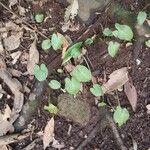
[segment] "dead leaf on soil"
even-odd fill
[[[128,81],[129,81],[128,74],[128,72],[127,67],[122,67],[124,68],[121,68],[112,72],[109,76],[109,80],[105,83],[102,85],[102,88],[104,93],[108,93],[110,92],[118,89],[122,86]]]
[[[19,13],[21,16],[25,16],[26,11],[24,7],[22,7],[19,5],[18,7],[17,5]]]
[[[150,114],[150,104],[149,104],[146,106],[147,110],[147,114]]]
[[[20,39],[23,35],[23,32],[21,31],[19,32],[15,35],[12,35],[7,38],[3,39],[5,49],[9,51],[17,49],[20,45],[21,42]]]
[[[64,148],[65,147],[64,143],[59,144],[61,143],[57,142],[59,141],[57,140],[54,138],[53,137],[53,142],[51,146],[54,148],[58,149],[59,150]]]
[[[35,39],[34,41],[31,45],[30,49],[29,50],[29,56],[27,64],[27,70],[30,75],[33,75],[34,73],[34,66],[39,63],[39,51],[37,50],[36,41]]]
[[[18,52],[11,53],[10,56],[11,56],[13,60],[12,63],[13,65],[16,64],[17,61],[20,57],[22,53],[20,52],[22,51],[16,51]]]
[[[8,68],[8,70],[10,73],[10,75],[11,73],[13,77],[20,77],[23,73],[20,71],[12,68]]]
[[[0,54],[3,54],[4,52],[4,50],[1,37],[0,38]]]
[[[132,107],[133,111],[137,110],[136,109],[137,103],[137,92],[133,84],[129,82],[126,82],[124,85],[124,91]]]
[[[9,106],[7,104],[6,107],[4,111],[2,112],[0,112],[0,127],[1,125],[0,130],[0,136],[2,136],[6,134],[10,129],[12,125],[8,120],[10,119],[11,115],[11,110]]]
[[[0,145],[0,150],[8,150],[7,146],[6,145],[2,145],[1,147]]]
[[[9,0],[9,8],[10,8],[19,2],[17,1],[19,0]]]
[[[53,140],[54,134],[54,119],[53,116],[50,120],[50,122],[49,120],[44,130],[43,138],[43,142],[44,148],[45,149],[49,146],[50,142],[54,141]]]

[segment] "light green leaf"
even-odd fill
[[[117,107],[113,115],[113,117],[116,124],[117,122],[119,126],[121,126],[125,123],[126,123],[129,118],[129,113],[127,109],[126,108],[122,108],[119,106],[117,106]]]
[[[42,23],[44,20],[44,15],[42,14],[36,14],[35,17],[35,21],[38,23]]]
[[[78,80],[80,82],[88,82],[92,79],[92,75],[90,70],[86,67],[82,65],[77,65],[74,69],[72,73],[72,76]]]
[[[113,41],[109,42],[108,48],[108,52],[111,57],[115,57],[118,52],[120,45],[118,42],[111,42]]]
[[[41,46],[43,50],[47,52],[47,50],[51,48],[51,43],[50,39],[45,39],[44,41],[43,39]]]
[[[138,13],[137,20],[138,24],[141,25],[144,23],[147,17],[147,16],[146,12],[141,11]]]
[[[60,82],[59,82],[56,80],[52,80],[49,82],[49,86],[53,89],[59,89],[61,86]]]
[[[100,102],[99,104],[98,102],[98,107],[102,107],[106,106],[106,103],[102,102]]]
[[[79,42],[73,45],[66,51],[64,55],[63,62],[62,64],[66,63],[68,61],[73,57],[74,58],[79,57],[77,56],[81,55],[81,47],[83,42]]]
[[[116,22],[115,26],[117,30],[113,31],[112,34],[116,37],[122,40],[129,41],[131,41],[133,38],[133,32],[131,28],[127,25],[121,25],[117,23]]]
[[[44,110],[45,110],[53,114],[57,114],[58,113],[58,109],[55,105],[51,104],[47,105],[49,106],[44,106]]]
[[[64,37],[60,34],[53,33],[52,37],[51,38],[51,43],[54,50],[62,49],[61,48],[63,43],[63,39]]]
[[[146,46],[150,48],[150,40],[148,40],[145,42]]]
[[[107,28],[105,28],[103,32],[104,35],[107,36],[112,36],[112,32],[111,29]]]
[[[48,74],[48,70],[45,64],[38,65],[36,64],[34,68],[34,74],[37,80],[39,81],[43,81],[47,78]]]
[[[94,84],[92,88],[90,88],[91,93],[96,96],[102,96],[103,94],[103,92],[101,86],[98,84]]]
[[[65,78],[65,89],[69,94],[76,95],[80,90],[81,83],[74,78],[72,77],[71,79],[67,78]]]
[[[91,45],[94,41],[94,39],[92,38],[87,38],[85,42],[85,45]]]

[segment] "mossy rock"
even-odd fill
[[[84,126],[85,125],[89,122],[90,118],[90,107],[88,103],[87,103],[85,99],[81,98],[82,97],[75,98],[72,96],[68,94],[62,94],[58,97],[58,101],[59,115],[60,115],[64,117],[80,124]]]

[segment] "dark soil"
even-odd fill
[[[122,106],[127,108],[130,113],[130,118],[125,125],[118,129],[125,145],[128,149],[133,146],[133,142],[132,138],[137,142],[138,150],[147,150],[150,146],[150,115],[147,114],[146,105],[150,103],[150,51],[144,46],[141,48],[139,57],[141,61],[141,64],[135,68],[132,55],[133,50],[133,46],[127,47],[124,45],[115,59],[110,58],[107,54],[107,46],[105,42],[110,39],[104,39],[98,40],[92,45],[87,47],[88,55],[86,56],[93,70],[98,72],[95,76],[103,78],[104,71],[108,75],[113,71],[122,67],[128,66],[130,71],[130,75],[135,86],[137,91],[138,96],[138,100],[136,112],[133,112],[125,94],[122,92],[119,93],[119,98]],[[63,34],[64,34],[61,29],[65,10],[65,6],[56,2],[52,0],[49,1],[41,7],[37,4],[33,4],[24,0],[21,0],[21,6],[26,8],[29,10],[27,14],[28,22],[34,26],[36,26],[41,31],[46,28],[45,33],[47,36],[51,35],[55,30]],[[85,95],[89,100],[91,107],[92,115],[90,123],[84,127],[76,123],[59,116],[55,116],[55,137],[60,143],[64,143],[65,147],[64,150],[71,150],[71,148],[75,148],[88,134],[92,129],[96,123],[98,118],[97,116],[98,110],[94,103],[94,97],[88,94],[90,93],[85,93]],[[87,150],[119,150],[116,143],[112,132],[109,128],[105,128],[105,129],[98,133],[92,140],[84,149]],[[43,130],[47,122],[51,118],[50,114],[43,109],[44,105],[48,105],[48,94],[49,93],[45,92],[38,106],[37,111],[31,118],[32,123],[35,127],[35,133]],[[50,11],[51,18],[48,18],[46,22],[42,24],[36,24],[31,18],[31,14],[33,15],[39,12],[45,13]],[[48,55],[43,53],[40,46],[40,42],[44,37],[39,36],[39,43],[38,48],[41,54],[41,62],[44,62],[49,65],[53,59],[59,55],[51,51]],[[69,36],[74,42],[84,33],[88,27],[81,22],[80,23],[80,30],[71,32],[72,31],[67,31],[65,34]],[[145,3],[141,0],[137,1],[133,0],[131,1],[127,0],[122,4],[130,10],[132,6],[137,11],[143,7]],[[14,150],[20,150],[32,142],[33,139],[27,139],[11,145]],[[115,19],[108,17],[104,11],[102,16],[105,16],[107,20],[99,19],[102,24],[103,28],[110,26],[115,23]],[[10,15],[7,11],[0,7],[0,19],[6,21],[10,19],[9,17]],[[29,87],[34,88],[34,82],[32,82],[27,78],[21,78],[20,81],[27,84]],[[106,102],[110,105],[114,106],[118,103],[109,95]],[[23,40],[22,43],[23,47],[27,48],[31,42],[30,40]],[[42,141],[37,143],[34,149],[39,150],[43,149]],[[51,97],[57,97],[59,93],[52,91]],[[68,135],[68,129],[71,124],[72,127],[70,135]],[[24,70],[23,67],[18,64],[17,68]],[[50,78],[54,77],[56,73],[52,73]],[[49,150],[53,150],[55,148],[48,147]],[[93,22],[93,25],[97,20],[98,16]],[[25,98],[28,99],[28,94],[26,94]],[[54,69],[58,68],[56,63]],[[5,99],[5,103],[8,103],[7,99]],[[133,73],[133,68],[136,70]],[[15,7],[12,9],[16,10]]]

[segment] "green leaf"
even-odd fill
[[[98,84],[94,84],[92,88],[90,88],[91,93],[96,96],[102,96],[103,94],[103,92],[101,86]]]
[[[116,22],[115,26],[117,30],[113,31],[112,34],[116,37],[122,40],[129,41],[131,41],[133,38],[133,32],[131,28],[127,25],[121,25],[117,23]]]
[[[35,21],[38,23],[42,23],[44,20],[44,15],[42,14],[36,14],[35,17]]]
[[[150,40],[148,40],[145,42],[146,46],[150,48]]]
[[[92,38],[87,38],[85,42],[85,45],[91,45],[94,41],[94,39]]]
[[[53,89],[58,89],[62,86],[61,85],[57,80],[52,80],[49,82],[49,86]]]
[[[81,83],[74,78],[72,77],[71,79],[67,78],[65,78],[65,90],[70,94],[75,95],[80,91]]]
[[[43,50],[47,52],[47,50],[51,48],[51,43],[50,39],[45,39],[44,41],[43,39],[41,46]]]
[[[102,107],[106,106],[106,103],[102,102],[100,103],[98,103],[98,107]]]
[[[53,114],[57,114],[58,113],[58,109],[55,105],[51,104],[47,105],[49,106],[44,106],[44,110],[45,110]]]
[[[48,74],[48,70],[45,64],[38,65],[36,64],[34,68],[34,74],[37,80],[39,81],[43,81],[47,78]]]
[[[109,42],[108,47],[108,52],[111,57],[115,57],[118,52],[120,45],[118,42],[111,42],[113,41]]]
[[[144,23],[147,17],[147,16],[146,12],[141,11],[138,13],[137,20],[138,24],[141,25]]]
[[[75,58],[79,56],[80,54],[81,56],[81,47],[83,42],[79,42],[73,45],[66,51],[64,55],[63,62],[62,64],[66,63],[68,61],[73,57]]]
[[[105,28],[103,32],[104,35],[107,36],[112,36],[112,30],[108,28]]]
[[[122,108],[119,106],[117,106],[117,107],[113,115],[113,117],[116,124],[117,122],[119,126],[121,126],[125,123],[126,123],[129,118],[129,113],[127,109],[126,108]]]
[[[72,73],[72,76],[78,80],[80,82],[88,82],[92,79],[92,75],[90,70],[86,67],[82,65],[77,65],[74,69]]]
[[[64,37],[62,35],[53,33],[52,37],[51,38],[51,43],[54,50],[62,49],[61,48],[63,43],[63,39]]]

